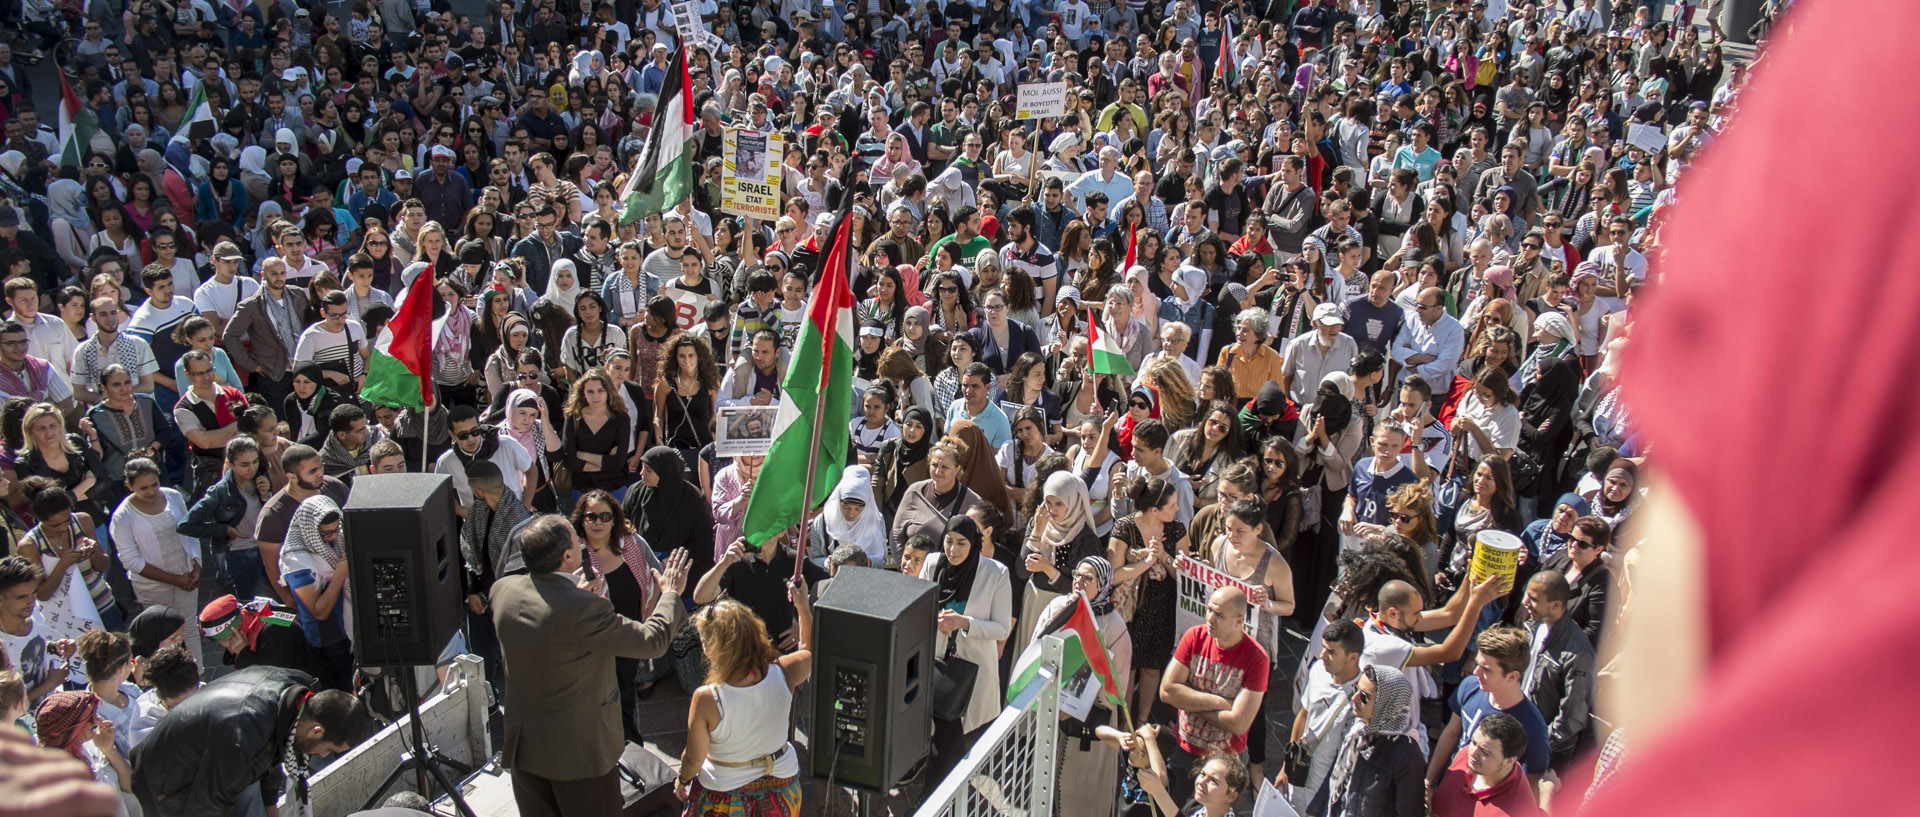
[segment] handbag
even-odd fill
[[[1283,770],[1289,783],[1295,786],[1303,786],[1310,779],[1314,750],[1319,741],[1325,740],[1330,736],[1323,734],[1311,745],[1305,740],[1290,741],[1284,750]],[[1349,705],[1352,700],[1344,695],[1335,704],[1336,709]],[[1339,723],[1337,715],[1329,724]]]
[[[1517,493],[1526,493],[1532,491],[1541,474],[1542,467],[1538,460],[1525,450],[1515,449],[1508,460],[1513,490]]]
[[[956,656],[957,644],[957,634],[949,634],[949,643],[944,655],[934,662],[933,698],[930,707],[932,717],[939,720],[957,721],[963,717],[971,701],[972,693],[978,676],[979,666],[973,662]]]

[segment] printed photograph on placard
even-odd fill
[[[719,457],[764,456],[770,448],[778,410],[778,405],[760,406],[722,406],[718,411],[717,434],[715,440],[715,455]]]

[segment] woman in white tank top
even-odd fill
[[[692,815],[720,814],[797,815],[802,801],[796,750],[788,743],[785,730],[794,690],[807,679],[811,669],[811,612],[805,587],[789,585],[789,595],[797,610],[797,650],[784,656],[778,655],[760,619],[741,603],[725,598],[693,616],[709,666],[708,683],[695,691],[690,709],[688,737],[676,789]]]

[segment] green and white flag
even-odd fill
[[[1091,308],[1088,308],[1088,322],[1089,350],[1091,358],[1092,371],[1097,374],[1105,374],[1132,377],[1135,373],[1134,368],[1121,349],[1108,336],[1101,333],[1098,322]]]

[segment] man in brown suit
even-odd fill
[[[505,729],[502,760],[511,769],[514,793],[521,817],[615,816],[622,808],[616,766],[624,746],[614,658],[656,658],[665,654],[685,615],[678,595],[684,590],[690,559],[684,550],[676,551],[653,576],[661,595],[650,618],[640,623],[621,617],[608,600],[578,586],[572,575],[584,557],[569,521],[558,515],[541,515],[526,523],[519,533],[519,548],[527,573],[499,579],[490,589],[493,617],[506,668]]]
[[[236,370],[246,373],[250,381],[248,389],[266,398],[268,406],[279,411],[287,394],[291,393],[291,362],[299,336],[306,326],[304,318],[308,304],[307,294],[301,287],[286,287],[287,262],[277,256],[262,261],[261,274],[263,286],[252,295],[240,301],[222,333],[224,345]]]

